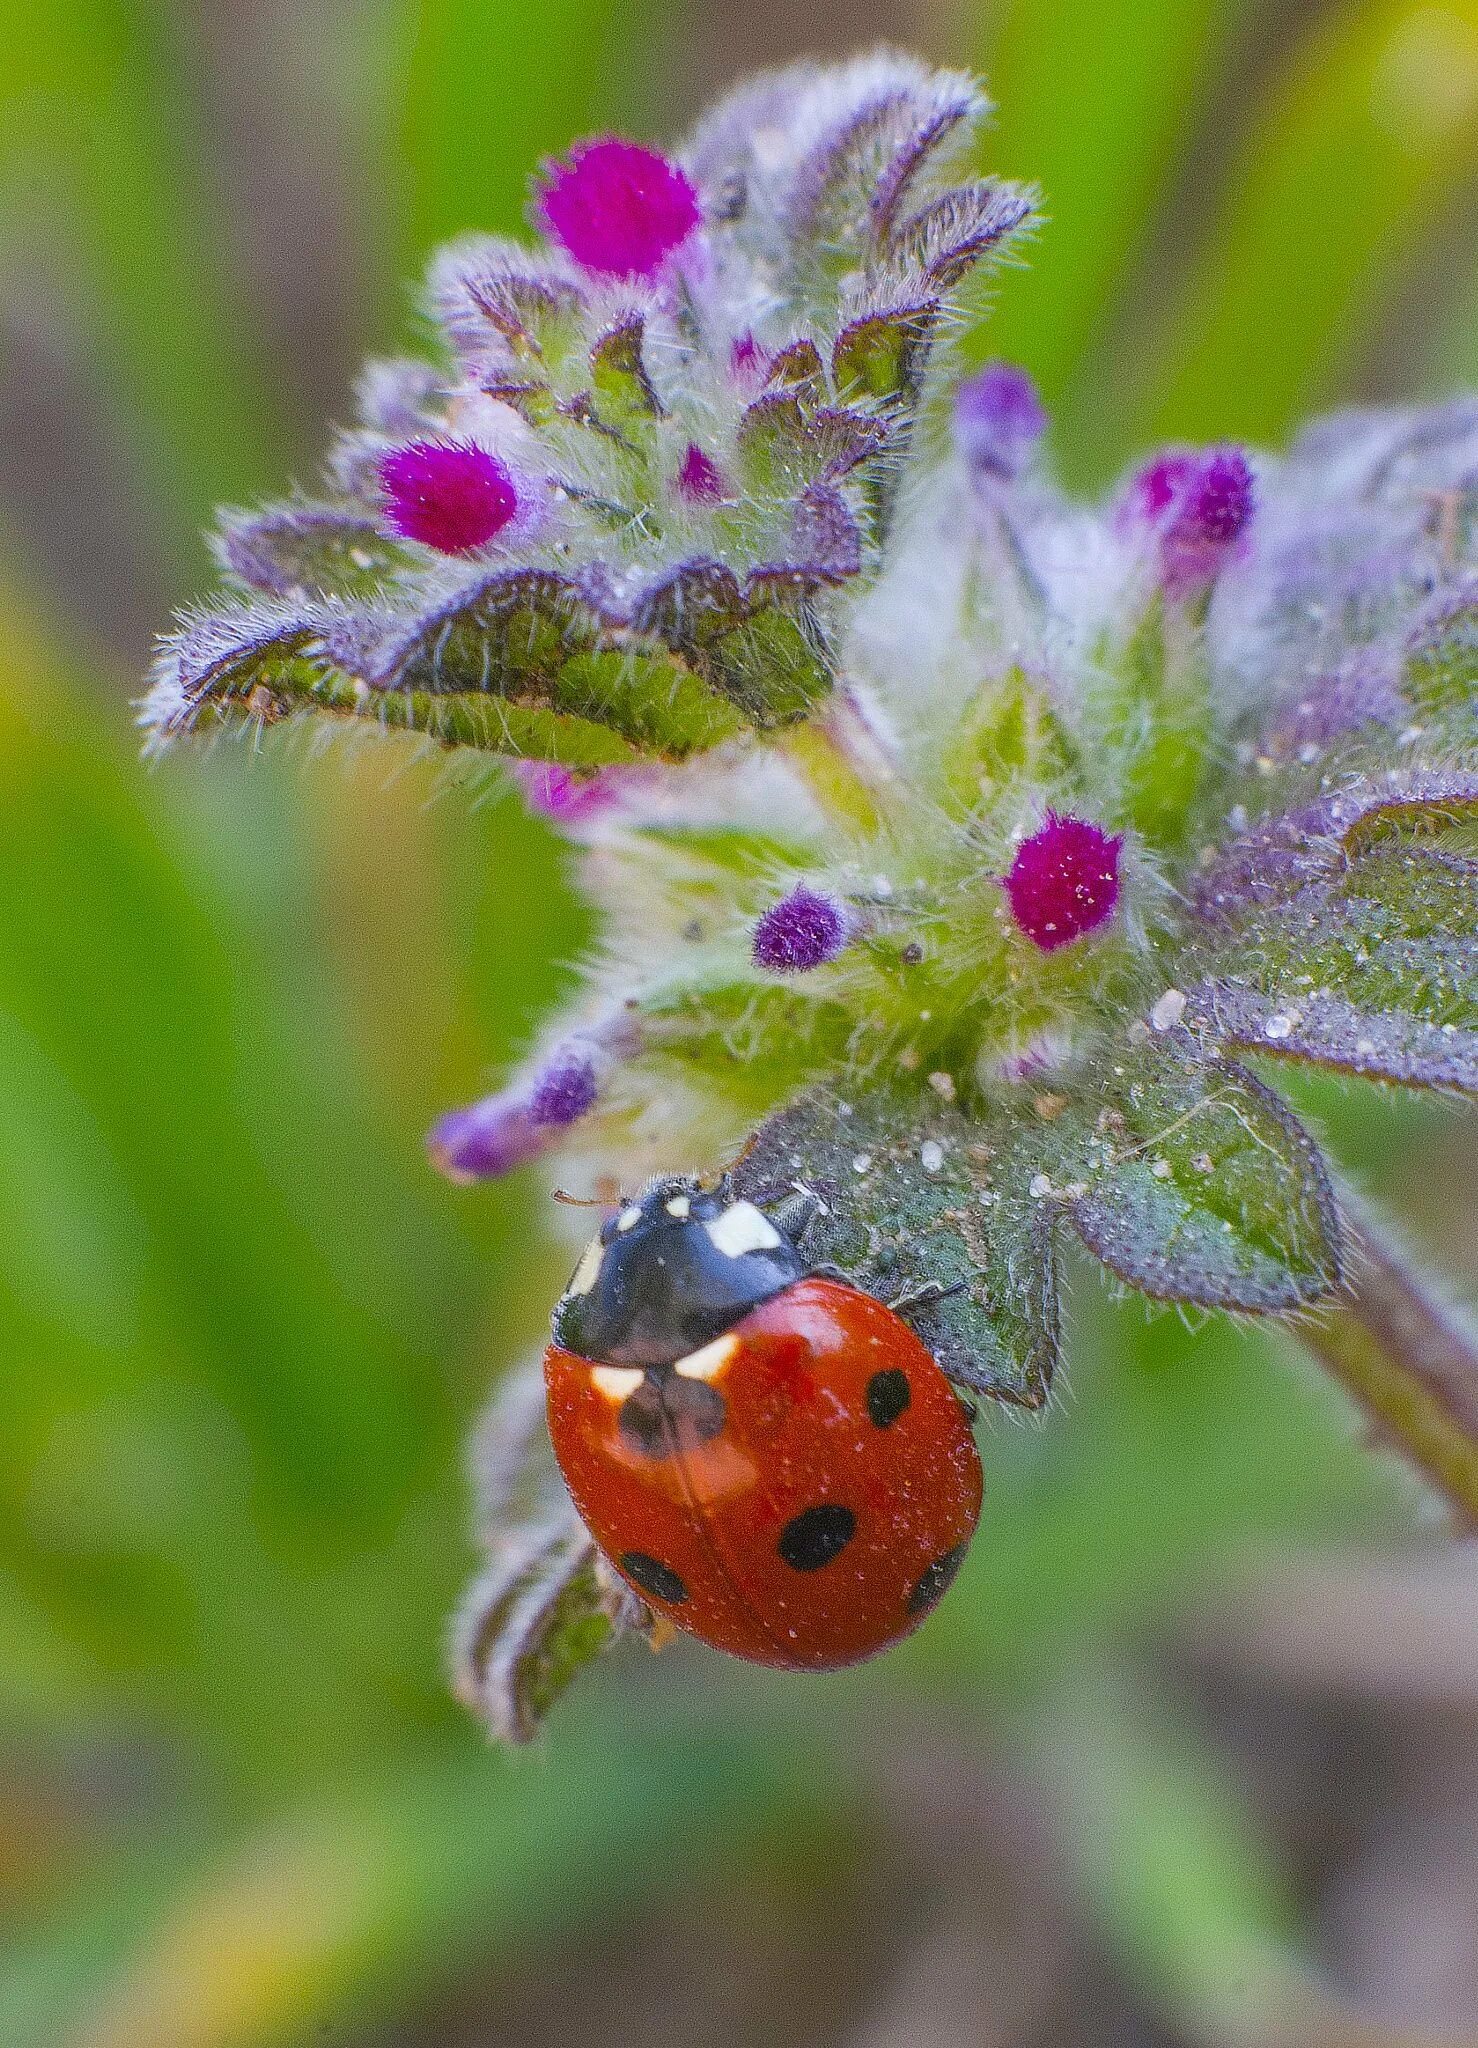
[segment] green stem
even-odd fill
[[[844,685],[838,687],[818,714],[786,730],[780,743],[806,781],[819,804],[842,827],[861,838],[873,835],[902,790],[901,777],[881,738],[870,725]]]
[[[1430,1481],[1465,1527],[1478,1527],[1478,1331],[1392,1243],[1386,1225],[1347,1191],[1342,1197],[1351,1252],[1352,1282],[1347,1298],[1301,1329],[1302,1339],[1372,1416],[1385,1439]]]

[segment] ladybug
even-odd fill
[[[561,1471],[583,1520],[618,1573],[658,1615],[716,1647],[769,1666],[822,1671],[860,1661],[910,1633],[938,1602],[962,1561],[979,1517],[983,1477],[966,1410],[937,1363],[895,1310],[842,1280],[809,1269],[794,1239],[756,1205],[677,1176],[658,1180],[607,1222],[582,1259],[555,1312],[545,1374],[550,1431]]]

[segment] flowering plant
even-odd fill
[[[192,729],[304,717],[409,730],[444,749],[508,757],[526,797],[569,838],[601,931],[577,1001],[500,1093],[442,1119],[431,1150],[448,1175],[474,1181],[550,1154],[562,1178],[611,1192],[657,1170],[731,1168],[735,1188],[762,1203],[805,1188],[817,1205],[809,1250],[876,1294],[929,1283],[916,1325],[950,1377],[986,1398],[1039,1409],[1058,1366],[1057,1264],[1071,1239],[1150,1300],[1300,1319],[1299,1328],[1464,1516],[1478,1517],[1478,1377],[1466,1333],[1405,1268],[1250,1056],[1414,1088],[1478,1091],[1478,751],[1478,402],[1335,416],[1276,461],[1230,446],[1162,450],[1096,507],[1065,498],[1041,453],[1046,420],[1029,380],[1006,363],[961,376],[959,349],[990,272],[1031,224],[1032,194],[969,168],[985,102],[972,80],[886,54],[757,77],[714,108],[672,159],[612,138],[581,145],[540,184],[537,246],[477,236],[441,252],[429,278],[438,360],[371,364],[360,385],[360,423],[332,449],[324,494],[223,517],[216,547],[231,593],[164,644],[144,718],[156,746]],[[525,1736],[576,1665],[641,1613],[603,1577],[588,1538],[533,1453],[538,1413],[516,1378],[493,1413],[481,1457],[490,1562],[464,1620],[461,1683],[500,1733]]]

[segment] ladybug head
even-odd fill
[[[691,1177],[665,1177],[651,1183],[637,1199],[610,1218],[585,1253],[553,1317],[554,1340],[563,1349],[600,1363],[646,1367],[670,1365],[726,1332],[753,1308],[802,1278],[807,1268],[794,1243],[757,1206],[702,1189]]]

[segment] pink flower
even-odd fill
[[[1049,812],[1043,826],[1020,844],[1004,882],[1013,918],[1022,931],[1043,951],[1053,951],[1099,927],[1113,915],[1120,893],[1119,864],[1122,835],[1109,835],[1091,821]]]
[[[470,442],[416,441],[390,451],[380,460],[379,475],[388,526],[403,537],[452,555],[472,552],[487,544],[510,522],[518,508],[518,494],[508,469],[496,456]]]
[[[700,223],[700,208],[695,190],[682,170],[659,153],[619,138],[609,137],[577,144],[567,161],[552,166],[539,197],[539,210],[549,231],[585,269],[616,278],[652,278]]]

